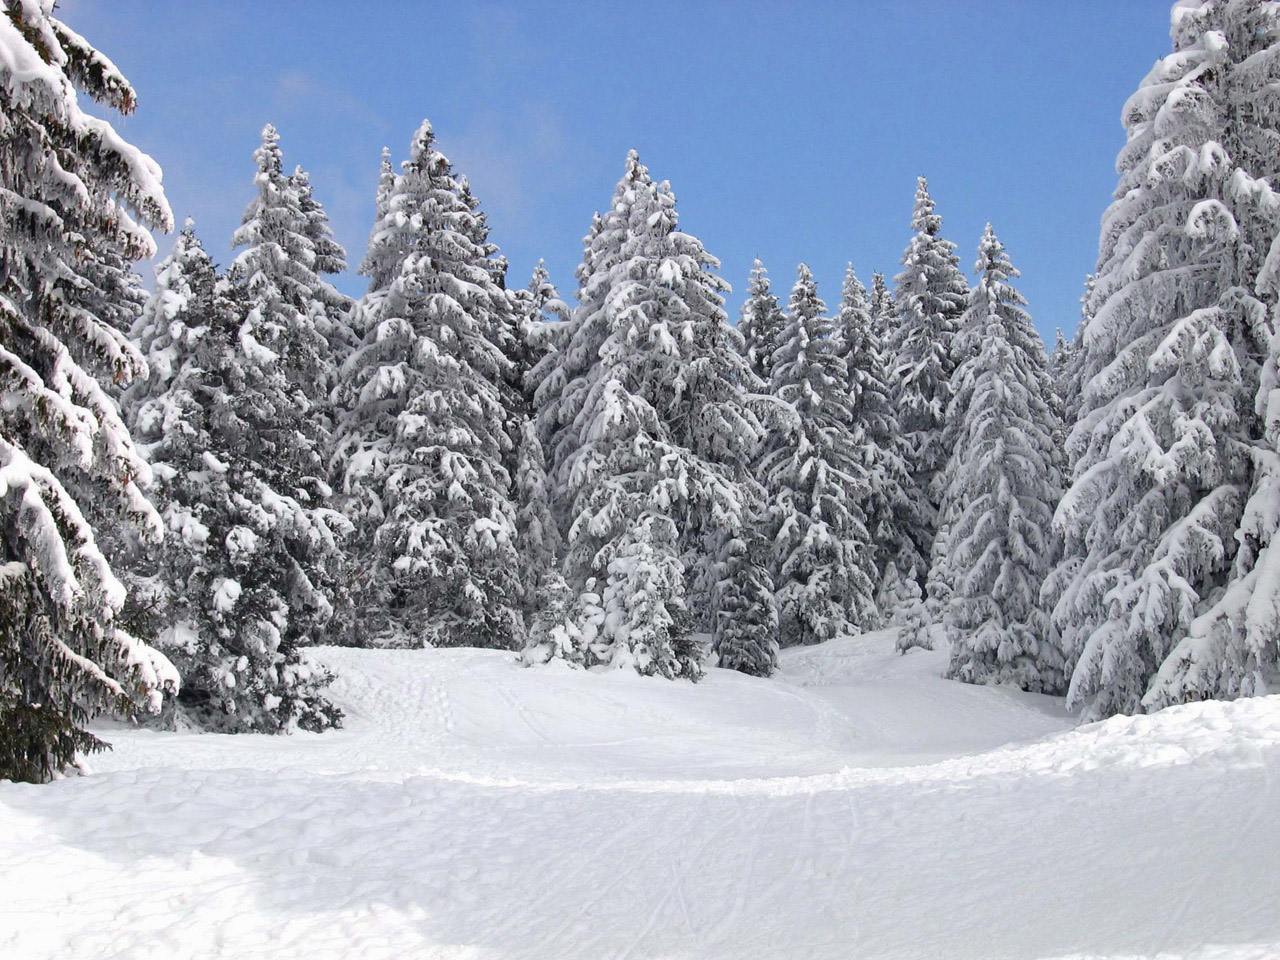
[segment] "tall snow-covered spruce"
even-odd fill
[[[744,348],[754,373],[766,384],[771,380],[774,354],[781,345],[781,339],[786,329],[787,321],[777,296],[770,290],[771,284],[767,270],[757,258],[753,263],[747,290],[747,297],[742,306],[738,329],[744,341]]]
[[[340,513],[315,502],[280,464],[289,462],[307,412],[293,402],[296,394],[277,355],[250,343],[244,334],[257,308],[243,304],[239,290],[221,280],[188,221],[171,252],[157,267],[156,287],[137,329],[151,372],[124,395],[124,406],[129,425],[155,467],[156,499],[167,529],[163,547],[140,556],[133,573],[154,586],[154,616],[160,627],[159,643],[182,671],[183,685],[179,700],[186,715],[202,727],[227,732],[283,732],[298,726],[316,732],[336,723],[341,714],[320,693],[329,675],[302,660],[300,646],[328,639],[333,605],[326,586],[333,581],[350,525]]]
[[[1280,275],[1280,199],[1270,186],[1280,169],[1277,151],[1280,8],[1243,0],[1182,1],[1172,9],[1173,53],[1156,64],[1122,111],[1129,138],[1118,159],[1120,182],[1103,222],[1098,269],[1086,311],[1080,415],[1068,441],[1075,475],[1055,517],[1066,539],[1064,560],[1051,582],[1055,617],[1074,667],[1067,701],[1092,719],[1194,699],[1265,692],[1277,672],[1276,582],[1270,548],[1280,506],[1275,483],[1273,321]]]
[[[756,381],[742,356],[740,340],[722,309],[725,283],[715,272],[719,265],[696,238],[679,230],[674,196],[666,183],[655,183],[632,151],[608,212],[594,220],[579,271],[579,301],[557,352],[536,369],[539,433],[545,438],[566,541],[567,582],[578,592],[577,649],[566,656],[584,663],[634,667],[643,673],[697,678],[701,656],[689,633],[693,621],[712,612],[719,547],[747,530],[760,494],[747,473],[761,430],[745,393]],[[685,599],[705,596],[691,612]],[[643,598],[627,596],[627,590],[643,590]]]
[[[1040,593],[1053,553],[1051,521],[1060,493],[1056,445],[1059,429],[1043,345],[1011,280],[1019,275],[989,224],[979,246],[975,285],[958,336],[971,339],[975,351],[955,370],[949,416],[956,428],[955,447],[945,473],[943,512],[948,530],[947,555],[935,555],[929,582],[946,581],[945,623],[951,642],[950,676],[967,682],[1016,684],[1026,690],[1053,693],[1064,688],[1063,661],[1047,611],[1040,604]]]
[[[497,342],[514,326],[511,300],[498,283],[486,230],[473,198],[437,147],[430,123],[424,121],[412,140],[410,155],[385,196],[385,211],[375,225],[364,264],[372,279],[386,281],[365,294],[356,309],[364,339],[345,364],[339,392],[347,408],[336,435],[334,470],[360,535],[362,578],[357,587],[362,615],[384,643],[518,647],[524,640],[513,484],[506,465],[514,454],[508,414],[510,362]]]
[[[955,366],[951,345],[969,292],[953,244],[940,236],[941,222],[924,177],[918,179],[911,225],[913,237],[902,257],[902,268],[896,279],[897,328],[891,332],[888,346],[893,355],[889,372],[895,388],[898,420],[910,450],[909,462],[919,512],[925,522],[923,539],[916,545],[923,558],[930,555],[933,535],[937,532],[941,480],[940,475],[950,455],[944,421],[950,400],[950,382]]]
[[[846,360],[836,348],[835,329],[807,266],[801,263],[788,305],[788,326],[774,362],[772,393],[791,408],[789,421],[771,437],[758,467],[770,496],[773,571],[783,644],[813,644],[872,625],[877,619],[873,597],[877,569],[863,510],[869,494],[870,475],[855,441],[853,403]]]
[[[248,309],[248,322],[242,334],[275,354],[294,391],[294,401],[308,415],[302,420],[307,442],[317,460],[327,442],[333,419],[329,395],[337,380],[338,368],[351,340],[345,316],[351,301],[323,279],[323,275],[346,270],[345,253],[332,238],[323,209],[314,196],[308,175],[299,167],[291,177],[283,172],[278,132],[269,124],[263,129],[261,144],[253,154],[257,169],[254,179],[256,190],[231,241],[239,249],[228,275],[240,291]],[[307,470],[319,477],[309,464]]]
[[[161,534],[160,519],[141,491],[151,476],[103,385],[127,382],[145,370],[145,363],[108,312],[112,287],[132,262],[155,254],[147,226],[168,230],[173,225],[157,164],[122,138],[108,122],[83,112],[77,94],[124,114],[134,111],[137,95],[111,62],[51,14],[53,3],[5,0],[0,21],[0,139],[5,159],[0,165],[0,366],[3,370],[3,401],[0,405],[0,719],[0,778],[43,782],[74,763],[77,753],[105,746],[84,728],[99,710],[158,711],[164,693],[176,690],[177,674],[164,656],[120,627],[126,592],[98,547],[91,520],[133,526],[152,541]]]
[[[868,476],[869,488],[864,508],[866,528],[875,553],[875,579],[879,584],[890,561],[903,571],[921,567],[924,562],[915,545],[925,537],[907,465],[908,450],[899,429],[884,349],[864,286],[850,264],[846,271],[840,306],[833,324],[839,351],[846,364],[852,417],[851,430],[858,459]]]

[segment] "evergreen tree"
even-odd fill
[[[945,439],[953,453],[941,477],[939,504],[939,534],[935,540],[926,592],[938,616],[946,610],[956,584],[956,576],[966,571],[966,565],[951,563],[956,546],[953,527],[961,511],[971,504],[972,491],[964,485],[963,473],[972,467],[954,452],[970,428],[969,408],[980,377],[986,372],[976,361],[990,341],[993,317],[998,321],[1002,336],[1016,356],[1020,377],[1032,379],[1036,396],[1032,412],[1037,430],[1047,429],[1055,440],[1061,440],[1062,429],[1043,343],[1026,310],[1026,301],[1010,281],[1020,276],[989,223],[980,241],[975,269],[978,278],[967,299],[967,308],[960,319],[952,353],[962,359],[952,377],[949,389],[952,398],[946,412]],[[1051,511],[1060,491],[1060,462],[1056,443],[1036,455],[1045,454],[1050,470],[1037,479],[1044,480]],[[1041,401],[1048,406],[1042,412]]]
[[[771,675],[777,667],[779,626],[773,582],[762,554],[762,542],[731,537],[724,540],[717,563],[712,648],[721,667],[763,677]]]
[[[386,200],[386,214],[374,228],[365,262],[391,278],[387,285],[367,292],[359,307],[365,339],[345,365],[339,393],[348,408],[337,433],[334,466],[365,544],[359,608],[384,642],[514,648],[523,641],[515,512],[506,462],[512,451],[506,390],[511,365],[494,339],[511,326],[511,302],[496,282],[485,230],[448,159],[436,148],[431,125],[425,120],[413,138],[410,153]]]
[[[1266,253],[1280,229],[1280,207],[1266,179],[1280,172],[1273,90],[1280,13],[1268,4],[1225,1],[1176,5],[1173,20],[1174,52],[1153,68],[1123,111],[1128,140],[1118,159],[1120,183],[1103,221],[1098,272],[1087,309],[1080,416],[1068,440],[1075,474],[1056,515],[1066,539],[1064,559],[1051,584],[1055,617],[1074,668],[1067,700],[1091,719],[1207,696],[1231,696],[1263,690],[1276,658],[1276,635],[1267,625],[1263,547],[1274,509],[1267,466],[1273,454],[1252,399],[1266,396],[1267,318],[1275,308],[1278,259]],[[1257,598],[1258,619],[1248,613]]]
[[[325,639],[334,608],[323,584],[339,561],[341,540],[351,529],[342,515],[273,486],[282,449],[300,429],[301,413],[291,403],[292,390],[274,356],[243,345],[244,310],[227,284],[222,284],[188,221],[170,255],[157,267],[157,285],[140,322],[141,346],[152,361],[152,376],[131,388],[124,400],[129,424],[146,448],[159,479],[156,495],[168,532],[163,546],[142,571],[159,586],[161,646],[182,671],[181,705],[202,726],[224,731],[281,732],[299,726],[316,732],[334,724],[342,714],[320,694],[329,676],[300,659],[299,646]]]
[[[280,365],[293,389],[293,401],[308,414],[303,421],[308,459],[327,443],[333,417],[328,395],[336,384],[339,364],[352,338],[344,316],[351,302],[321,278],[321,274],[345,268],[345,252],[333,241],[323,209],[313,197],[308,176],[300,168],[293,178],[283,173],[278,133],[269,123],[262,131],[262,143],[254,153],[256,196],[251,200],[232,239],[233,248],[241,248],[228,273],[248,307],[248,324],[243,334],[280,357]]]
[[[396,179],[389,148],[384,146],[381,152],[379,177],[375,197],[375,211],[374,222],[366,252],[357,270],[360,274],[369,278],[369,291],[385,289],[394,278],[400,261],[407,251],[403,242],[406,234],[398,231],[385,235],[385,222],[389,212],[389,206]],[[363,337],[367,332],[355,318],[363,318],[359,309],[365,302],[360,301],[353,312],[353,324],[356,334]],[[400,239],[402,243],[394,243],[393,239]]]
[[[869,297],[869,307],[873,329],[878,340],[887,349],[896,326],[897,308],[890,290],[882,273],[876,271],[872,276],[872,287]]]
[[[537,610],[546,579],[556,570],[561,550],[560,534],[552,517],[550,503],[550,487],[546,473],[543,451],[533,422],[525,421],[522,428],[521,444],[518,450],[515,482],[519,555],[522,569],[520,581],[525,592],[524,603],[526,610]]]
[[[0,778],[43,782],[73,764],[77,754],[106,746],[85,729],[90,716],[100,711],[155,712],[178,678],[167,658],[123,629],[120,616],[127,595],[98,546],[91,517],[134,528],[153,541],[161,533],[160,519],[141,491],[152,477],[103,385],[126,383],[146,369],[144,361],[122,332],[121,289],[129,286],[129,264],[156,252],[147,226],[168,230],[173,225],[157,164],[128,143],[105,121],[82,112],[77,91],[105,107],[129,115],[137,105],[134,91],[109,60],[51,14],[52,4],[5,0],[0,25],[0,141],[5,159],[0,204],[0,361],[5,371],[5,402],[0,405],[0,668]]]
[[[771,382],[774,355],[780,346],[787,324],[785,315],[776,295],[771,292],[767,271],[760,260],[755,259],[751,270],[747,298],[742,307],[738,327],[752,371],[765,385]]]
[[[522,384],[522,393],[530,410],[536,410],[537,394],[542,378],[549,374],[555,362],[543,363],[545,358],[561,349],[569,328],[570,310],[551,281],[543,260],[539,259],[527,288],[512,293],[524,348]]]
[[[932,651],[933,642],[916,570],[910,569],[905,578],[899,576],[895,578],[901,589],[896,596],[897,601],[892,622],[898,630],[894,647],[901,656],[914,647]]]
[[[550,456],[567,543],[569,584],[592,598],[604,583],[603,598],[582,603],[582,634],[591,658],[673,676],[698,676],[697,654],[685,636],[692,620],[684,598],[692,593],[700,620],[711,620],[716,558],[722,540],[745,530],[762,495],[748,474],[761,430],[745,391],[759,385],[741,355],[742,343],[723,310],[725,283],[716,274],[719,264],[694,236],[679,230],[674,196],[666,183],[655,183],[632,151],[608,213],[594,220],[579,271],[579,303],[553,360],[535,369],[541,435],[550,439]],[[637,654],[616,592],[622,581],[652,567],[645,575],[653,587],[672,590],[665,598],[672,632],[657,632],[664,647]],[[603,603],[602,633],[592,639],[587,624]],[[636,559],[624,572],[613,565],[623,550]],[[671,588],[673,561],[684,571],[684,582]],[[648,532],[638,540],[633,530],[640,524]]]
[[[835,332],[847,370],[852,416],[851,432],[859,460],[869,479],[869,491],[863,509],[866,515],[866,525],[875,554],[875,577],[878,584],[890,562],[896,561],[900,568],[909,568],[923,563],[914,545],[924,538],[906,463],[907,450],[898,425],[884,354],[863,286],[850,265],[846,272],[840,307],[835,320]]]
[[[650,510],[641,515],[634,527],[624,534],[608,567],[607,585],[603,594],[604,627],[591,651],[596,660],[615,669],[632,668],[645,675],[658,675],[671,679],[679,677],[697,678],[701,673],[700,652],[684,620],[683,586],[684,568],[675,554],[676,527],[670,518]]]
[[[838,351],[830,348],[835,333],[807,266],[802,264],[788,305],[789,323],[782,347],[776,352],[772,393],[791,406],[793,413],[787,430],[772,437],[760,465],[771,500],[773,536],[772,567],[784,645],[817,643],[874,624],[877,617],[872,599],[874,559],[862,509],[869,492],[869,475],[860,460],[853,433],[853,414],[847,365]]]
[[[924,519],[926,536],[917,546],[922,556],[929,557],[932,537],[940,524],[937,513],[941,492],[940,474],[950,456],[944,420],[950,400],[950,380],[955,367],[951,348],[968,291],[953,244],[940,236],[941,218],[937,214],[924,177],[918,181],[911,227],[914,235],[903,256],[895,299],[900,315],[889,345],[893,355],[891,374],[897,393],[896,402],[899,423],[909,446],[914,489],[919,492],[918,510]]]
[[[936,555],[929,585],[942,581],[950,601],[944,618],[952,648],[949,676],[969,682],[1011,683],[1036,692],[1057,692],[1064,686],[1063,661],[1048,614],[1040,605],[1040,591],[1053,555],[1052,515],[1060,493],[1055,437],[1060,433],[1043,348],[1011,280],[1018,275],[989,224],[979,245],[978,282],[971,292],[960,335],[972,334],[981,311],[987,323],[977,355],[967,358],[953,378],[952,422],[959,424],[957,442],[948,466],[944,510],[948,530],[946,555]]]

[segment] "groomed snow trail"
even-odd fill
[[[346,730],[319,736],[233,737],[106,729],[117,749],[93,762],[95,774],[40,787],[0,783],[0,958],[305,958],[309,960],[396,958],[831,958],[1260,960],[1280,956],[1280,787],[1280,698],[1195,705],[1073,729],[1057,700],[942,681],[943,651],[895,656],[886,632],[784,654],[781,680],[761,681],[717,670],[697,686],[619,675],[587,675],[561,667],[523,671],[505,654],[481,651],[315,651],[341,677],[333,691],[348,713]]]

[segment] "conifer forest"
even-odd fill
[[[326,159],[294,149],[287,126],[265,125],[242,157],[235,232],[213,236],[167,198],[162,168],[128,134],[149,100],[54,0],[0,0],[0,955],[24,958],[954,958],[958,960],[1262,960],[1280,951],[1280,525],[1280,2],[1180,0],[1147,30],[1152,66],[1122,105],[1113,195],[1096,197],[1097,256],[1076,304],[1031,304],[995,214],[979,236],[958,236],[926,171],[901,171],[901,245],[822,284],[808,263],[761,262],[731,276],[677,201],[682,173],[625,150],[587,219],[574,275],[518,274],[493,238],[499,221],[452,155],[448,128],[423,119],[370,158],[364,247],[343,249],[327,211]],[[1039,309],[1070,319],[1048,345],[1034,323]]]

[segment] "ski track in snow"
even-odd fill
[[[1280,697],[1193,705],[1076,728],[1056,699],[944,681],[945,651],[894,654],[891,633],[879,633],[783,652],[781,677],[768,682],[715,670],[698,686],[617,674],[590,675],[558,665],[526,671],[496,651],[315,651],[339,676],[332,693],[348,714],[342,732],[278,737],[165,734],[106,725],[114,753],[92,759],[94,774],[42,787],[0,783],[0,958],[308,958],[549,958],[938,958],[942,960],[1258,960],[1280,956],[1280,797],[1272,771],[1280,762]]]

